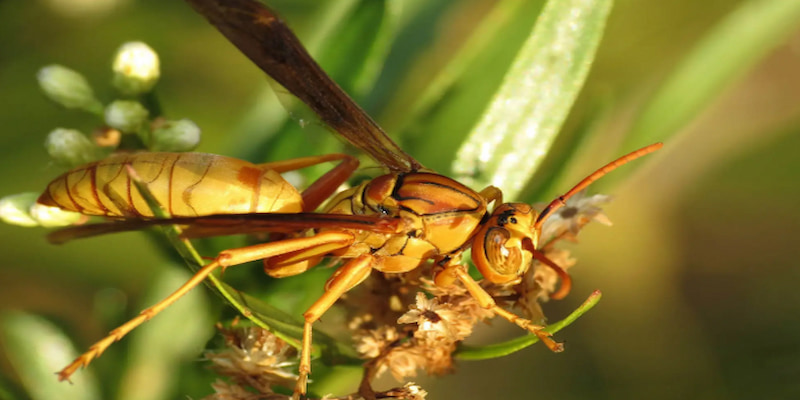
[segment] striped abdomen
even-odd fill
[[[174,217],[216,214],[267,212],[299,212],[303,209],[301,195],[275,171],[241,160],[217,155],[200,153],[136,153],[115,156],[68,171],[51,182],[44,193],[38,198],[39,203],[85,214],[115,217],[152,217],[152,212],[128,175],[126,165],[132,167],[165,210]]]

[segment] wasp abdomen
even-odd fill
[[[128,166],[133,169],[168,213],[174,217],[219,214],[269,212],[300,212],[302,208],[301,195],[276,172],[242,160],[217,155],[201,153],[138,153],[124,155],[117,155],[68,171],[51,182],[39,199],[39,203],[85,214],[114,217],[153,217],[152,212],[134,184],[128,172]]]

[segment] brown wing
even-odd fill
[[[404,151],[386,135],[384,131],[329,77],[309,55],[298,39],[276,14],[255,0],[186,0],[195,10],[201,14],[261,69],[310,107],[323,121],[356,147],[364,151],[380,163],[395,172],[406,172],[420,170],[423,166]]]
[[[251,214],[221,214],[193,217],[181,217],[161,219],[127,219],[114,222],[90,224],[63,228],[49,234],[48,239],[51,243],[59,244],[72,240],[113,233],[138,230],[153,226],[174,225],[183,225],[183,236],[189,238],[270,232],[296,232],[311,228],[327,228],[352,229],[380,233],[397,233],[401,220],[393,218],[383,218],[375,216],[362,216],[335,214],[303,213],[253,213]]]

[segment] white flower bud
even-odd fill
[[[49,133],[45,142],[45,147],[50,157],[63,166],[72,167],[79,166],[96,160],[102,157],[100,150],[89,138],[77,130],[61,128],[57,128]]]
[[[189,151],[195,148],[199,144],[201,130],[194,122],[188,119],[183,119],[175,121],[166,121],[162,124],[154,129],[152,133],[152,139],[150,147],[150,151],[159,151],[180,152]]]
[[[114,86],[126,95],[139,95],[150,91],[159,79],[160,75],[159,59],[157,53],[145,43],[141,42],[129,42],[122,45],[117,51],[112,66],[114,74],[112,82]]]
[[[35,219],[31,216],[29,211],[31,207],[36,201],[39,195],[38,193],[28,192],[4,197],[0,199],[0,220],[8,224],[30,227],[39,225]]]
[[[28,209],[31,216],[40,226],[47,227],[56,227],[72,225],[80,221],[86,217],[82,214],[75,212],[63,210],[57,207],[48,206],[37,203],[35,203]]]
[[[125,100],[116,100],[107,106],[105,110],[105,122],[111,127],[126,133],[133,133],[139,131],[148,120],[149,111],[140,103],[135,101]]]
[[[56,207],[46,206],[36,202],[39,196],[39,193],[29,192],[3,197],[0,201],[0,220],[6,223],[21,226],[31,227],[36,226],[53,227],[71,225],[85,218],[85,216],[79,213],[66,211]]]
[[[95,97],[92,89],[85,78],[80,73],[60,65],[50,65],[39,70],[37,77],[40,86],[47,96],[52,100],[67,108],[74,108],[86,110],[98,114],[102,113],[102,105]]]

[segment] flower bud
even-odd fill
[[[201,130],[194,122],[188,119],[183,119],[175,121],[166,121],[152,131],[152,139],[150,147],[150,151],[159,151],[180,152],[189,151],[195,148],[199,144]]]
[[[35,203],[28,209],[31,216],[40,226],[47,227],[55,227],[66,226],[74,224],[85,219],[85,215],[75,212],[63,210],[57,207],[47,206],[39,203]]]
[[[96,99],[90,86],[87,81],[82,75],[75,71],[60,65],[50,65],[39,70],[37,77],[40,86],[45,93],[50,99],[67,108],[74,108],[86,110],[98,114],[102,112],[102,104]]]
[[[112,84],[124,94],[133,96],[142,94],[150,91],[154,86],[158,80],[160,75],[159,60],[158,56],[153,49],[143,42],[127,42],[118,49],[114,59],[112,67],[114,74]]]
[[[27,192],[18,194],[7,196],[0,199],[0,220],[8,224],[30,227],[39,225],[35,219],[31,216],[29,211],[31,207],[36,201],[39,193]]]
[[[3,197],[0,201],[0,220],[6,223],[21,226],[31,227],[36,226],[53,227],[71,225],[87,217],[79,213],[63,210],[59,208],[38,204],[37,200],[40,194],[32,192],[28,192]]]
[[[140,103],[135,101],[125,100],[116,100],[107,106],[105,110],[105,122],[111,127],[119,130],[125,133],[132,133],[137,132],[143,128],[148,119],[149,111]]]
[[[100,150],[89,138],[77,130],[61,128],[57,128],[49,133],[46,139],[45,144],[46,149],[51,158],[61,165],[68,167],[73,167],[85,164],[96,160],[102,157]]]

